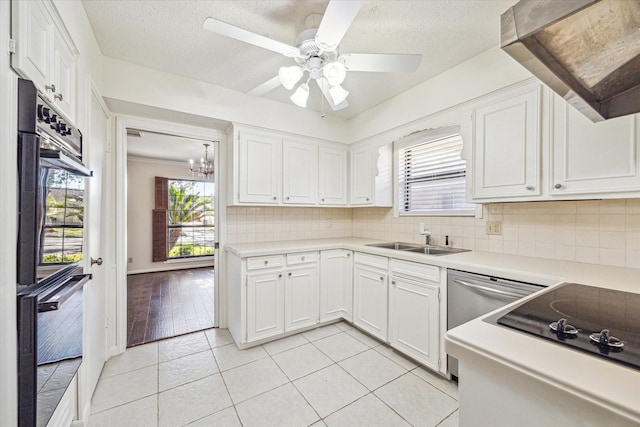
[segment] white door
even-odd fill
[[[350,202],[354,205],[366,205],[372,203],[373,185],[373,167],[371,150],[367,147],[351,151],[351,185]]]
[[[490,198],[540,195],[540,189],[541,113],[541,87],[537,84],[535,87],[526,89],[507,98],[491,102],[474,110],[473,163],[474,167],[473,178],[473,198]]]
[[[300,141],[285,139],[282,146],[283,152],[283,183],[283,203],[292,204],[317,204],[318,179],[318,145],[312,142]]]
[[[377,337],[385,341],[387,340],[387,273],[356,266],[354,269],[354,310],[353,315],[355,324]]]
[[[636,191],[640,189],[640,114],[616,118],[596,123],[592,122],[558,96],[554,96],[554,129],[552,143],[552,173],[549,192],[554,195],[585,193],[606,193],[626,191]]]
[[[280,203],[282,172],[282,143],[280,138],[266,134],[252,133],[241,131],[239,138],[239,202],[260,203],[270,203],[275,204]]]
[[[319,315],[318,300],[318,270],[316,266],[313,267],[293,270],[287,272],[285,278],[285,331],[289,331],[317,324]]]
[[[438,371],[439,349],[439,315],[438,284],[422,283],[392,275],[389,297],[389,341],[392,346],[429,366]]]
[[[108,237],[108,215],[103,214],[107,206],[108,186],[107,173],[109,162],[109,156],[106,152],[108,133],[108,114],[93,93],[91,101],[91,126],[84,140],[86,145],[85,160],[86,166],[93,171],[93,177],[87,179],[85,230],[87,234],[87,248],[85,256],[92,279],[84,286],[84,337],[82,373],[80,380],[80,409],[82,410],[89,404],[107,356],[107,284],[108,266],[115,261],[108,259],[107,247]],[[90,265],[89,258],[102,259],[102,265],[95,264]]]
[[[320,283],[320,321],[325,321],[342,318],[352,321],[353,271],[352,252],[347,250],[340,250],[321,251]]]
[[[320,145],[319,150],[319,204],[324,205],[347,205],[347,185],[348,181],[347,172],[347,151],[345,148],[331,147]]]
[[[248,276],[247,287],[247,340],[248,342],[284,333],[284,280],[282,272],[271,272]]]

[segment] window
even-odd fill
[[[399,214],[411,214],[453,216],[471,216],[475,214],[475,205],[466,202],[466,161],[461,157],[463,142],[459,134],[445,136],[421,133],[420,135],[399,142],[397,152],[399,164],[398,174]]]
[[[168,179],[168,185],[167,228],[166,232],[167,244],[167,255],[169,259],[214,255],[215,232],[214,227],[214,182]]]

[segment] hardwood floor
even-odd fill
[[[214,273],[213,268],[192,269],[129,275],[127,280],[128,298],[127,306],[128,332],[127,347],[214,327]]]

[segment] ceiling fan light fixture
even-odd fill
[[[294,93],[290,98],[293,103],[302,108],[306,107],[309,94],[309,87],[307,83],[303,83],[298,87]]]
[[[291,90],[295,85],[303,76],[303,70],[298,66],[292,66],[288,67],[280,67],[278,75],[282,86],[289,90]]]
[[[342,84],[345,79],[346,75],[346,69],[343,63],[338,61],[326,63],[323,68],[323,75],[327,80],[331,86],[336,86]]]
[[[339,85],[335,85],[337,86],[332,86],[329,90],[329,92],[333,101],[335,105],[338,105],[345,101],[347,97],[350,93]]]

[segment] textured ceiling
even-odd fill
[[[294,64],[293,60],[273,52],[203,30],[202,23],[209,16],[256,33],[293,45],[298,33],[305,29],[305,18],[312,13],[323,13],[328,2],[324,0],[82,0],[103,54],[107,56],[244,92],[248,91],[275,76],[280,66]],[[349,108],[333,113],[325,104],[326,113],[350,118],[498,44],[499,40],[499,16],[517,0],[369,0],[364,5],[340,44],[340,53],[418,53],[424,56],[415,74],[349,72],[343,86],[350,91]],[[291,92],[280,87],[262,96],[288,104]],[[321,98],[317,87],[312,87],[308,108],[321,110]]]

